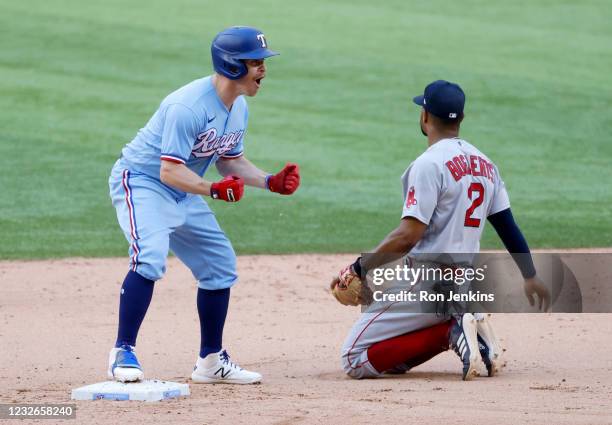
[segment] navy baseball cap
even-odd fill
[[[454,120],[462,117],[465,103],[465,94],[459,85],[443,80],[437,80],[428,85],[425,89],[423,94],[413,98],[414,103],[421,106],[427,111],[435,116],[445,120]]]

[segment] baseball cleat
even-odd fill
[[[476,320],[471,313],[464,313],[460,319],[455,319],[450,332],[450,344],[453,349],[458,355],[462,361],[463,365],[463,372],[462,379],[467,381],[478,375],[478,365],[482,362],[480,354],[477,336],[477,327]]]
[[[259,383],[263,377],[258,373],[243,369],[231,361],[229,355],[224,349],[216,353],[212,353],[203,358],[199,357],[194,368],[191,378],[194,383],[215,383],[238,384],[252,384]]]
[[[481,315],[477,319],[477,329],[479,348],[480,353],[487,370],[488,376],[492,377],[499,371],[501,366],[500,357],[502,350],[498,341],[494,333],[487,316]]]
[[[123,345],[120,347],[111,349],[109,356],[108,378],[116,380],[120,382],[133,382],[142,380],[144,378],[144,374],[142,368],[137,359],[133,347],[129,345]]]

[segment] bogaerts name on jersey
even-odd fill
[[[494,182],[495,174],[495,170],[493,164],[480,156],[474,155],[470,155],[469,158],[465,155],[456,155],[451,161],[447,161],[445,164],[451,173],[456,182],[458,181],[463,177],[467,175],[478,176],[482,176],[488,179],[492,182]]]

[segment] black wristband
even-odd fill
[[[362,275],[362,269],[360,261],[361,260],[361,256],[357,258],[357,259],[351,266],[354,271],[357,275],[361,277]]]

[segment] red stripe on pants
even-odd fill
[[[437,325],[402,335],[373,344],[368,350],[368,359],[370,363],[375,369],[381,373],[401,364],[406,363],[410,367],[414,367],[425,362],[440,353],[446,351],[449,347],[449,333],[451,325],[451,320]]]

